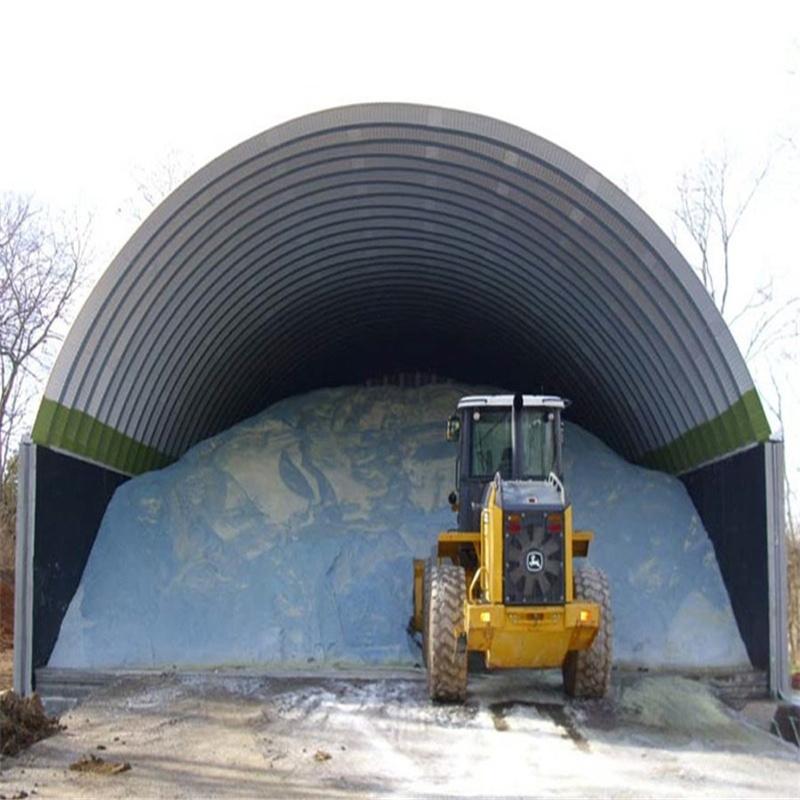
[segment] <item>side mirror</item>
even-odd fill
[[[451,491],[448,497],[448,501],[453,511],[458,511],[459,507],[459,500],[458,495],[455,491]]]
[[[449,442],[454,442],[458,441],[460,432],[460,421],[459,417],[454,415],[448,419],[446,430],[446,440]]]

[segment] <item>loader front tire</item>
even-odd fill
[[[583,600],[596,603],[600,606],[600,626],[592,644],[588,650],[568,652],[562,667],[565,692],[572,697],[584,699],[599,699],[606,695],[610,685],[612,658],[612,638],[613,626],[611,612],[610,588],[605,573],[589,564],[576,568],[574,575],[574,595],[576,600]]]
[[[429,567],[428,637],[427,668],[428,687],[430,698],[437,702],[464,702],[466,698],[467,674],[467,654],[463,623],[464,604],[466,597],[465,571],[462,567],[442,564]]]
[[[432,566],[431,559],[425,562],[423,577],[422,618],[422,652],[423,664],[427,667],[429,659],[430,638],[429,629],[431,582],[431,572]]]

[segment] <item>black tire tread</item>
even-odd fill
[[[590,565],[584,565],[575,569],[574,576],[574,595],[576,600],[583,600],[596,603],[600,606],[600,626],[593,642],[589,649],[581,651],[569,651],[562,668],[565,692],[572,697],[584,699],[599,699],[605,697],[609,689],[611,676],[613,623],[612,619],[610,589],[607,577],[603,571]]]
[[[427,670],[429,694],[432,700],[439,702],[464,702],[466,698],[467,674],[467,654],[465,648],[459,653],[457,631],[463,627],[463,606],[466,596],[465,572],[461,567],[450,565],[432,565],[429,570],[430,597],[428,607],[428,637]]]
[[[433,567],[429,559],[425,564],[423,576],[422,619],[422,652],[423,664],[427,667],[429,658],[428,653],[430,643],[429,630],[429,620],[431,567]]]

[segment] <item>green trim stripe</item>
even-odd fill
[[[717,417],[698,426],[682,435],[669,444],[648,453],[641,460],[642,464],[651,468],[672,473],[679,473],[713,460],[750,444],[767,441],[770,436],[770,428],[757,392],[753,388],[728,409]]]
[[[163,468],[175,459],[153,448],[143,444],[105,424],[83,411],[66,407],[45,397],[39,409],[31,437],[36,444],[55,447],[92,460],[127,474],[139,474],[150,470]]]
[[[56,447],[100,463],[127,474],[138,474],[167,466],[176,459],[119,432],[82,411],[68,408],[45,397],[40,407],[33,430],[32,437],[37,444]],[[723,413],[685,433],[667,445],[647,453],[640,461],[643,465],[666,472],[679,473],[713,460],[753,443],[768,441],[770,434],[769,425],[756,391],[752,389]]]

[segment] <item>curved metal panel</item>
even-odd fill
[[[477,383],[493,383],[518,390],[558,392],[573,399],[573,417],[630,459],[679,471],[769,436],[769,431],[748,372],[726,326],[689,266],[647,215],[599,173],[554,144],[500,121],[462,112],[413,105],[377,104],[332,109],[284,124],[242,143],[195,174],[148,217],[104,274],[72,328],[51,375],[33,434],[35,441],[66,449],[133,472],[179,457],[188,447],[286,396],[333,383],[361,381],[380,373],[418,369]]]

